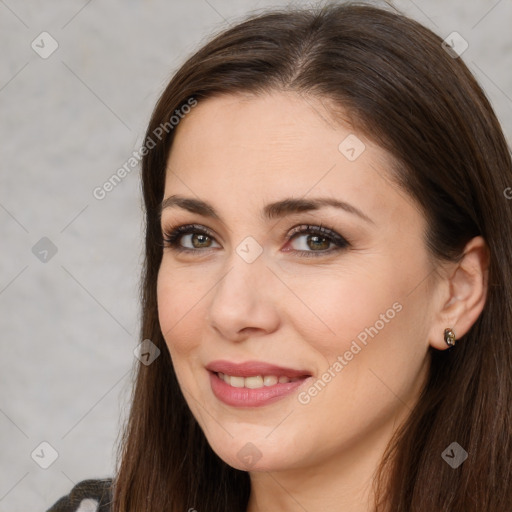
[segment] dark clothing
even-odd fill
[[[85,480],[75,485],[67,496],[63,497],[56,502],[47,512],[110,512],[112,499],[111,489],[112,479],[104,479],[102,480]]]

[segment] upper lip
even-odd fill
[[[249,361],[241,363],[237,363],[225,360],[218,360],[210,363],[206,366],[206,369],[213,372],[226,374],[230,376],[248,377],[255,376],[283,376],[291,378],[307,377],[311,375],[308,371],[293,369],[258,361]]]

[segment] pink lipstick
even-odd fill
[[[287,396],[310,379],[311,375],[308,371],[289,368],[257,361],[251,361],[243,363],[235,363],[223,360],[219,360],[209,364],[205,367],[209,372],[212,391],[216,398],[228,405],[236,407],[256,407],[270,404]]]

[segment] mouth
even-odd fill
[[[253,361],[239,364],[226,361],[216,361],[206,366],[210,376],[211,389],[216,398],[225,404],[235,407],[255,407],[267,405],[290,395],[299,387],[303,385],[313,377],[310,372]]]
[[[269,375],[259,375],[247,377],[228,375],[220,372],[216,372],[217,377],[232,387],[239,388],[257,389],[274,386],[279,383],[284,384],[301,380],[307,376],[298,377],[291,379],[285,376]]]

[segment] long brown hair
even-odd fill
[[[397,512],[510,512],[512,497],[512,224],[511,205],[502,192],[512,185],[512,164],[509,150],[493,110],[477,82],[462,61],[442,48],[442,39],[423,26],[395,12],[361,4],[344,4],[305,9],[277,10],[255,15],[216,36],[186,61],[171,80],[157,104],[147,130],[147,141],[153,141],[142,162],[142,183],[146,215],[146,249],[142,285],[142,339],[151,339],[162,353],[150,366],[139,364],[130,415],[119,451],[119,466],[114,485],[114,512],[171,511],[245,512],[251,487],[248,473],[231,468],[213,452],[184,400],[158,323],[156,289],[157,276],[163,253],[159,209],[163,196],[167,160],[175,129],[160,130],[176,111],[183,112],[191,100],[201,102],[215,94],[245,92],[258,94],[287,90],[328,100],[350,116],[351,124],[394,156],[396,181],[419,203],[429,224],[425,245],[436,258],[455,261],[470,238],[480,235],[487,241],[490,253],[488,293],[485,308],[475,324],[453,349],[442,351],[431,350],[429,379],[413,412],[390,444],[381,466],[377,510]],[[467,461],[454,470],[440,455],[455,440],[469,453]]]

